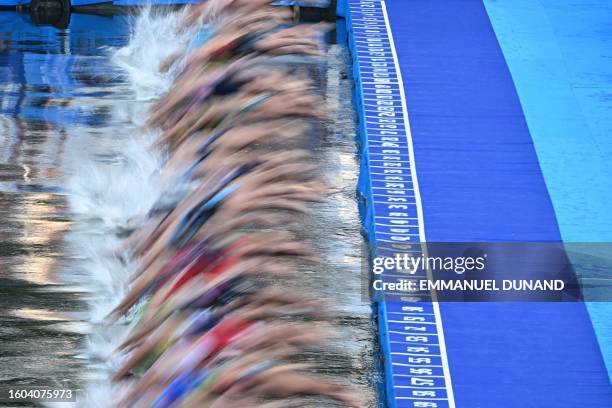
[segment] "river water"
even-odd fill
[[[121,228],[130,218],[147,210],[163,188],[154,177],[161,161],[147,148],[154,135],[140,132],[149,104],[169,86],[172,79],[155,73],[158,62],[189,38],[176,37],[173,17],[90,16],[73,13],[67,28],[34,25],[27,15],[0,11],[0,217],[0,387],[33,385],[83,389],[79,406],[109,406],[107,377],[113,363],[113,350],[122,327],[104,325],[103,318],[119,300],[132,265],[124,265],[115,254],[121,243]],[[339,313],[336,325],[341,333],[328,352],[305,357],[320,363],[323,373],[350,381],[366,398],[368,406],[375,406],[375,373],[369,303],[361,299],[361,240],[354,190],[358,171],[354,144],[355,124],[348,53],[342,45],[330,44],[328,61],[310,69],[320,85],[333,119],[320,125],[321,137],[312,141],[322,176],[331,188],[327,201],[316,206],[316,216],[308,218],[305,234],[326,260],[321,266],[303,272],[297,285],[330,303]]]

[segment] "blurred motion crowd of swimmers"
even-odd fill
[[[306,349],[326,348],[326,340],[333,334],[327,322],[334,317],[323,303],[282,283],[297,277],[297,262],[319,262],[311,247],[297,238],[291,227],[300,223],[311,202],[320,200],[326,188],[316,176],[306,141],[315,132],[312,122],[326,118],[325,106],[305,71],[290,62],[315,60],[324,57],[322,36],[330,27],[326,24],[293,24],[291,10],[273,6],[271,0],[209,0],[185,12],[184,27],[197,27],[198,33],[184,51],[169,58],[160,67],[160,71],[175,70],[176,76],[170,91],[154,104],[146,127],[161,132],[154,146],[166,157],[161,176],[170,188],[142,219],[132,220],[123,256],[138,265],[126,294],[108,318],[130,326],[119,347],[120,363],[113,376],[117,392],[116,405],[128,407],[302,407],[308,405],[307,396],[330,399],[350,408],[362,406],[359,395],[341,381],[314,375],[311,366],[294,360]]]

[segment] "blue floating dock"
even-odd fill
[[[421,242],[560,242],[568,237],[564,214],[568,209],[558,191],[550,192],[551,185],[560,188],[561,179],[555,180],[555,166],[564,167],[570,161],[577,171],[582,153],[563,150],[539,132],[546,118],[538,116],[537,105],[555,106],[556,101],[532,99],[537,91],[521,60],[522,43],[512,42],[531,26],[522,26],[516,14],[530,7],[501,2],[476,0],[346,0],[338,4],[338,13],[346,17],[350,50],[353,56],[362,151],[359,187],[363,224],[375,256],[408,251],[417,254],[424,249]],[[384,355],[385,401],[388,407],[509,407],[612,407],[612,389],[598,340],[585,303],[438,303],[421,296],[377,303],[380,343]],[[572,1],[564,9],[580,9],[580,2]],[[588,208],[581,208],[583,220],[588,220]],[[599,191],[611,192],[611,187],[600,185]],[[555,148],[567,155],[555,157]],[[610,76],[604,88],[610,90]],[[533,87],[520,90],[527,82]],[[599,65],[601,75],[608,71]]]

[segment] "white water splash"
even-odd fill
[[[127,46],[120,49],[113,55],[113,61],[125,71],[136,93],[137,100],[148,100],[158,97],[170,87],[175,73],[171,70],[166,73],[160,73],[159,68],[169,57],[182,54],[194,34],[194,28],[188,29],[184,28],[185,12],[177,12],[163,15],[152,12],[150,8],[146,8],[133,22],[133,29],[130,42]]]
[[[151,101],[167,91],[173,80],[174,72],[160,73],[158,68],[168,57],[185,50],[192,33],[180,28],[184,13],[156,14],[146,8],[133,22],[131,38],[128,45],[112,52],[111,61],[120,68],[128,82],[133,99],[113,102],[113,126],[103,129],[110,134],[91,136],[81,143],[81,148],[89,154],[81,155],[67,183],[70,207],[76,221],[68,238],[80,267],[72,276],[89,295],[89,327],[88,342],[82,356],[89,361],[88,388],[78,406],[107,408],[113,404],[113,391],[108,377],[117,363],[115,353],[117,344],[125,333],[125,324],[105,324],[104,318],[118,304],[124,293],[126,282],[135,266],[119,259],[122,241],[117,234],[131,219],[147,212],[161,194],[163,187],[156,176],[162,161],[149,147],[156,134],[143,134],[139,129],[146,120]]]

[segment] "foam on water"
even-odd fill
[[[173,71],[163,74],[159,72],[159,67],[168,57],[179,53],[184,50],[189,41],[194,35],[193,29],[184,28],[183,20],[186,11],[167,14],[158,14],[161,12],[153,12],[150,8],[146,8],[138,17],[134,18],[132,25],[132,35],[128,45],[116,51],[113,56],[113,61],[125,71],[136,93],[136,100],[149,100],[158,96],[170,87],[173,77]]]
[[[157,14],[146,8],[132,23],[132,34],[129,44],[123,48],[109,51],[112,62],[119,67],[127,80],[133,98],[113,102],[113,123],[120,123],[121,129],[106,128],[106,134],[85,138],[83,149],[89,153],[80,157],[67,184],[69,205],[76,221],[68,238],[80,269],[72,279],[81,279],[79,283],[88,294],[89,306],[88,322],[90,329],[88,341],[82,357],[89,360],[88,385],[84,398],[78,405],[88,407],[107,407],[112,402],[109,374],[118,362],[114,352],[125,331],[125,322],[109,325],[104,319],[123,297],[127,279],[136,266],[121,259],[122,240],[118,234],[131,219],[147,212],[164,189],[157,175],[162,160],[149,148],[156,135],[142,130],[152,100],[164,93],[172,82],[174,72],[160,73],[159,66],[170,56],[182,51],[193,34],[179,27],[183,13]]]

